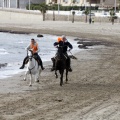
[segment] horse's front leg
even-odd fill
[[[66,84],[68,81],[68,69],[66,69]]]
[[[39,68],[38,72],[35,77],[35,82],[39,82],[40,75],[42,70],[40,69]]]
[[[58,70],[55,70],[55,74],[56,78],[58,78],[57,71]]]
[[[60,80],[60,86],[64,85],[63,84],[63,77],[64,71],[60,71],[61,75]]]
[[[26,81],[28,72],[27,70],[25,73],[24,81]]]
[[[29,85],[31,88],[32,84],[32,74],[30,74],[30,81]]]

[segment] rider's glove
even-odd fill
[[[55,48],[58,48],[58,45],[56,45]]]

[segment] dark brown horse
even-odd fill
[[[63,84],[63,80],[64,70],[66,70],[66,84],[68,80],[68,72],[70,64],[68,61],[67,57],[63,54],[63,47],[58,47],[58,49],[55,59],[55,71],[56,79],[57,77],[58,79],[57,70],[59,70],[60,76],[60,86],[64,85]]]

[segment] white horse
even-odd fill
[[[34,74],[35,80],[35,82],[39,82],[40,72],[41,74],[41,68],[38,64],[38,63],[33,56],[32,50],[28,50],[28,60],[27,69],[25,73],[25,78],[24,79],[26,82],[27,75],[30,74],[30,81],[29,86],[32,86],[32,77]]]

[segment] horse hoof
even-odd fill
[[[55,77],[58,78],[58,76]]]
[[[67,80],[65,83],[68,84]]]
[[[23,80],[26,81],[25,77]]]
[[[29,86],[30,87],[32,87],[31,83]]]
[[[36,80],[36,82],[39,82],[39,80]]]

